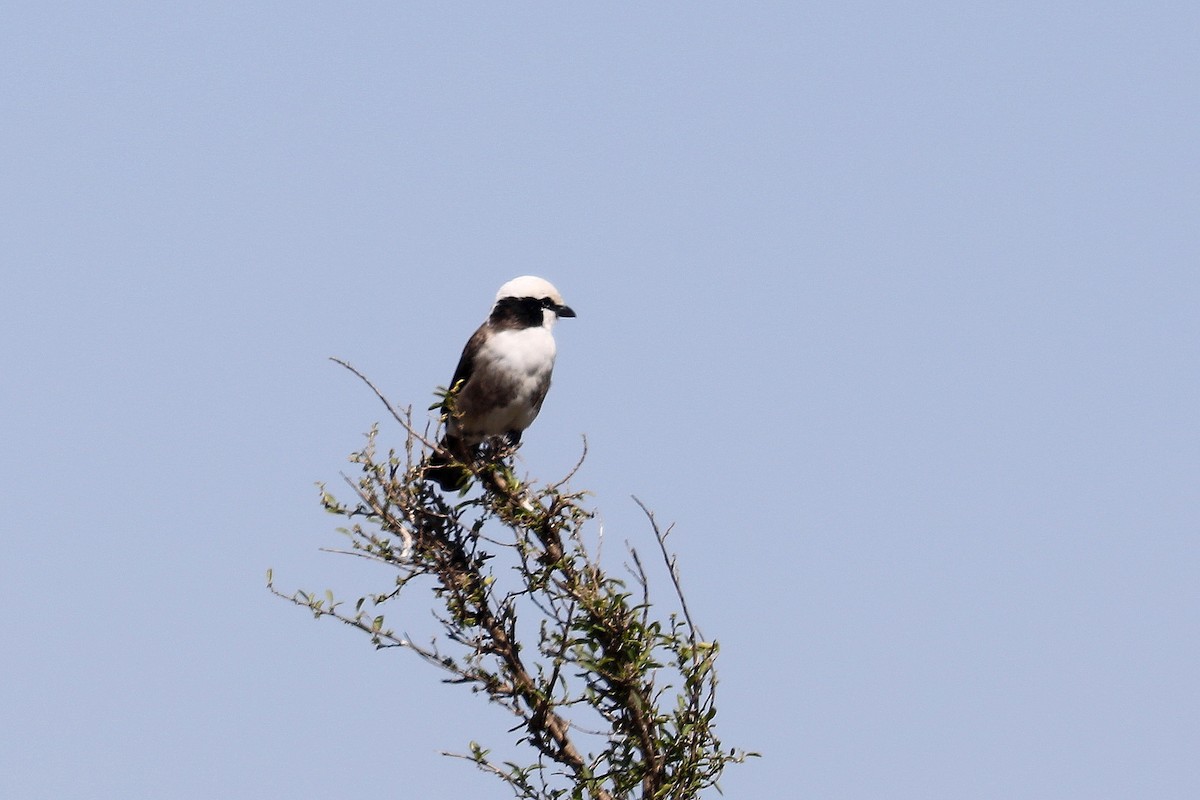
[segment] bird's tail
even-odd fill
[[[460,440],[446,436],[425,462],[423,475],[425,479],[435,482],[446,492],[459,491],[464,488],[471,478],[471,474],[464,463],[470,456]]]

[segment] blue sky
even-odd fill
[[[726,773],[727,797],[917,798],[1193,798],[1200,795],[1200,488],[1200,149],[1200,12],[1192,4],[1016,3],[976,8],[957,3],[359,4],[213,3],[18,4],[0,25],[0,235],[6,278],[0,297],[2,474],[0,796],[19,798],[501,797],[500,784],[436,752],[504,741],[509,722],[401,651],[376,652],[350,632],[273,600],[261,584],[269,566],[281,584],[353,594],[387,583],[388,575],[317,549],[339,543],[312,483],[336,478],[381,408],[329,355],[354,362],[400,405],[427,406],[502,282],[528,272],[552,279],[580,316],[560,324],[556,384],[520,455],[530,474],[556,480],[590,444],[578,485],[592,489],[609,538],[649,543],[631,493],[672,522],[694,614],[722,645],[720,729],[727,743],[761,751],[765,758]]]

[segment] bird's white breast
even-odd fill
[[[516,330],[507,330],[494,333],[485,343],[478,357],[484,367],[503,370],[517,376],[542,376],[552,370],[556,354],[555,339],[546,327],[532,327]]]

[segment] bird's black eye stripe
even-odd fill
[[[540,299],[540,304],[542,308],[547,309],[553,309],[557,306],[552,299],[548,297]]]

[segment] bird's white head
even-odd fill
[[[574,311],[564,304],[562,296],[551,283],[542,278],[534,276],[520,276],[505,283],[499,290],[496,297],[497,302],[505,298],[533,298],[543,302],[543,324],[549,328],[558,317],[572,317],[576,316]]]

